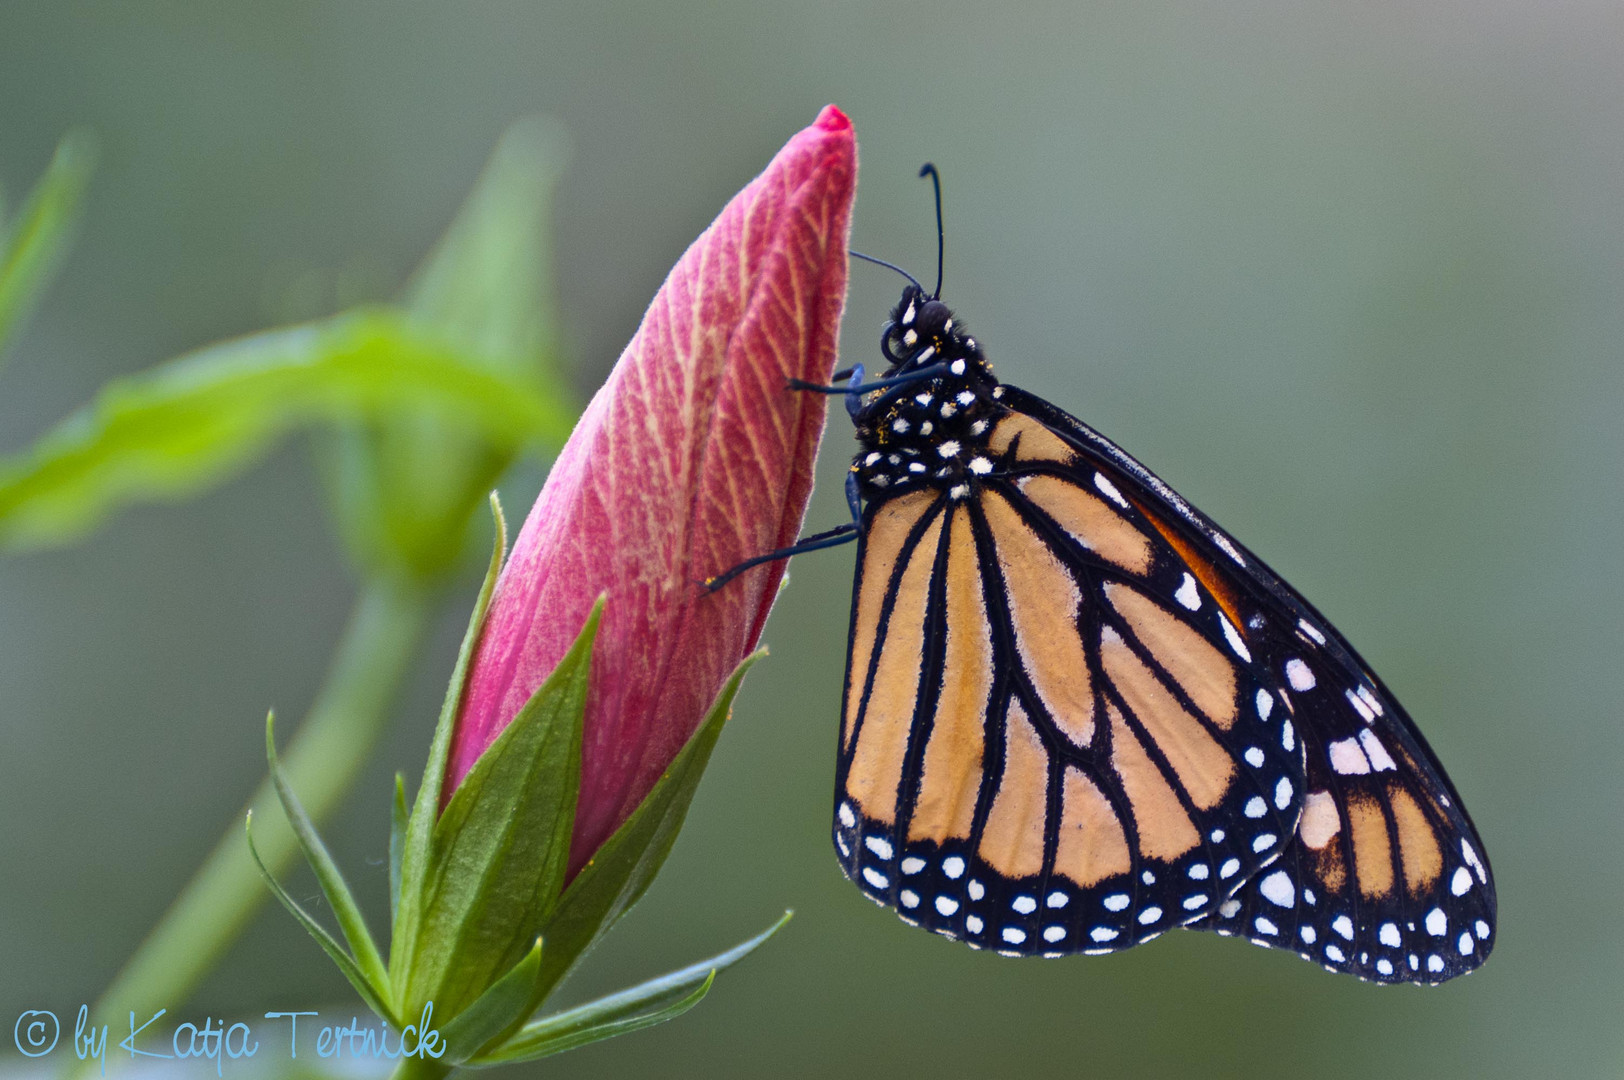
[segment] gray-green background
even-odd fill
[[[220,337],[392,291],[444,225],[507,122],[540,111],[567,124],[575,152],[556,207],[560,296],[583,395],[607,371],[669,265],[731,193],[828,100],[854,117],[863,156],[854,245],[926,272],[934,253],[923,159],[946,175],[947,292],[1009,380],[1051,398],[1118,440],[1282,571],[1333,619],[1409,706],[1471,807],[1499,876],[1499,948],[1482,972],[1437,990],[1372,987],[1233,940],[1179,933],[1113,958],[1005,961],[906,928],[842,881],[828,845],[832,756],[851,573],[850,549],[799,559],[765,635],[774,655],[752,673],[674,857],[648,899],[597,955],[573,992],[607,988],[731,944],[793,905],[792,924],[682,1021],[523,1069],[560,1076],[1614,1076],[1624,1064],[1621,826],[1621,350],[1624,326],[1624,10],[1601,0],[1562,2],[853,3],[257,3],[8,3],[0,8],[0,182],[16,197],[69,125],[92,125],[103,149],[78,247],[0,377],[0,450],[20,447],[114,376]],[[72,1011],[102,988],[260,778],[263,709],[299,716],[318,682],[352,589],[298,446],[197,504],[125,512],[84,546],[0,563],[0,1030],[24,1007]],[[418,769],[474,583],[450,605],[383,752],[329,832],[376,911],[382,907],[388,775]],[[285,914],[267,910],[185,1014],[247,1014],[344,1002],[347,987]],[[847,360],[870,360],[895,278],[856,266],[843,346]],[[849,433],[835,418],[810,523],[835,524]]]

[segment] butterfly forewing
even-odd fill
[[[1293,651],[1299,664],[1286,699],[1306,753],[1307,792],[1303,817],[1284,857],[1195,927],[1245,936],[1262,945],[1291,949],[1330,968],[1380,982],[1439,982],[1477,968],[1492,949],[1496,912],[1494,885],[1479,840],[1460,803],[1398,704],[1372,678],[1339,662],[1340,642],[1313,640],[1318,625],[1310,622]]]
[[[1288,710],[1258,706],[1274,685],[1213,587],[1120,487],[1054,431],[1020,412],[1001,411],[985,443],[992,466],[971,489],[924,488],[869,503],[862,530],[837,778],[835,842],[848,877],[904,918],[976,945],[1016,954],[1112,951],[1204,917],[1277,855],[1296,827],[1303,791],[1302,751],[1287,732]]]
[[[1279,858],[1193,927],[1246,937],[1261,945],[1291,949],[1329,968],[1379,982],[1439,982],[1477,968],[1492,949],[1496,920],[1495,886],[1479,838],[1457,795],[1410,719],[1333,626],[1265,565],[1108,440],[1056,408],[1011,388],[1006,399],[1031,413],[1110,476],[1239,626],[1272,687],[1259,695],[1258,709],[1285,713],[1285,737],[1301,744],[1306,778],[1302,817]]]

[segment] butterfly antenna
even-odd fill
[[[854,250],[848,250],[850,256],[893,270],[907,279],[922,293],[924,292],[922,285],[910,274],[899,266],[894,264],[862,253]]]
[[[944,237],[942,213],[940,177],[933,163],[927,162],[920,168],[919,177],[930,176],[933,182],[938,236],[938,276],[933,299],[939,299],[942,285],[944,257]]]

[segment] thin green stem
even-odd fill
[[[323,819],[347,793],[377,741],[398,688],[417,653],[432,611],[433,593],[425,589],[375,581],[363,587],[318,698],[282,758],[284,773],[313,819]],[[206,861],[94,1007],[94,1016],[109,1016],[133,1009],[146,1015],[160,1008],[176,1009],[187,998],[270,895],[249,855],[238,813]],[[268,779],[261,784],[248,808],[254,811],[255,844],[272,873],[285,872],[297,851],[295,838]]]
[[[454,1067],[437,1060],[413,1056],[402,1058],[389,1080],[440,1080],[451,1072]]]

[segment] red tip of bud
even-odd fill
[[[849,119],[837,105],[831,104],[825,106],[818,116],[814,126],[832,132],[850,130],[852,126]]]

